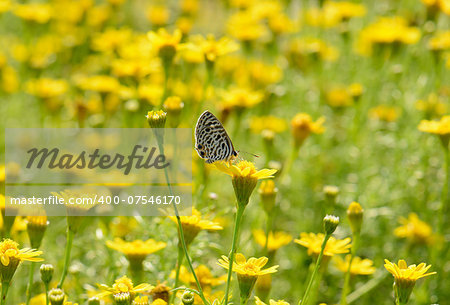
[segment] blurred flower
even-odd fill
[[[50,4],[46,3],[30,3],[28,4],[19,4],[15,6],[13,11],[15,15],[27,21],[31,21],[43,24],[48,22],[52,16],[52,8]]]
[[[157,27],[159,26],[163,26],[168,23],[170,16],[170,11],[168,7],[164,5],[150,5],[146,10],[146,16],[152,25]]]
[[[11,0],[1,0],[0,3],[0,14],[1,14],[10,10],[12,6],[12,4]]]
[[[361,259],[360,257],[354,256],[351,265],[350,274],[355,275],[369,275],[375,273],[376,269],[373,265],[373,261],[369,259]],[[334,261],[337,269],[344,273],[346,273],[348,269],[351,255],[350,254],[345,256],[345,261],[339,256],[334,256]]]
[[[268,179],[263,181],[262,181],[258,190],[263,208],[267,215],[271,214],[275,205],[276,196],[278,192],[278,188],[276,188],[275,184],[273,179]]]
[[[448,0],[421,0],[421,2],[427,6],[431,11],[441,11],[448,15],[450,15],[450,2],[449,4]]]
[[[250,127],[251,131],[257,134],[259,134],[264,130],[269,130],[275,133],[280,133],[286,130],[287,126],[286,120],[270,115],[269,116],[255,117],[251,118]]]
[[[127,44],[132,38],[132,34],[131,30],[126,28],[117,29],[109,28],[101,32],[93,34],[91,45],[92,49],[97,51],[104,52],[114,52],[120,48],[123,44]]]
[[[180,43],[182,36],[181,30],[177,29],[171,34],[164,28],[160,28],[157,32],[152,31],[147,34],[147,36],[153,47],[153,48],[163,60],[171,61],[175,55],[177,51],[181,45]]]
[[[150,294],[151,294],[153,299],[153,303],[152,304],[162,305],[167,304],[168,300],[169,302],[169,297],[171,288],[166,285],[163,283],[159,283],[159,280],[158,283],[151,291]]]
[[[308,249],[308,255],[313,255],[317,257],[321,251],[321,247],[325,237],[325,235],[321,233],[316,234],[312,233],[300,233],[300,239],[295,239],[294,242],[300,244]],[[342,240],[338,240],[331,236],[328,241],[324,250],[324,259],[329,258],[336,254],[348,253],[351,246],[351,238],[346,238]]]
[[[95,295],[99,298],[102,298],[106,296],[121,293],[130,293],[131,298],[134,298],[135,294],[140,293],[147,293],[151,291],[154,287],[150,284],[144,283],[134,286],[132,280],[126,276],[122,276],[121,278],[115,280],[114,284],[110,287],[106,285],[102,284],[98,284],[98,287],[103,291]]]
[[[283,77],[283,70],[279,66],[275,64],[273,65],[267,64],[263,61],[259,60],[252,60],[246,65],[239,66],[242,69],[236,69],[236,77],[237,79],[239,76],[244,77],[247,73],[250,79],[247,79],[245,85],[250,86],[250,85],[257,86],[267,86],[278,83]],[[236,82],[240,83],[238,78],[236,81]]]
[[[196,275],[200,284],[204,290],[209,287],[217,286],[225,282],[227,277],[226,274],[219,277],[214,277],[212,274],[210,269],[205,265],[201,264],[195,270]],[[192,287],[196,287],[196,283],[195,279],[190,271],[185,267],[181,265],[180,272],[180,277],[179,277],[181,281],[188,284]],[[174,278],[176,273],[174,271],[171,273],[171,277]]]
[[[95,75],[93,76],[83,76],[76,80],[78,87],[83,90],[92,91],[103,93],[111,93],[119,91],[120,84],[117,79],[107,75]]]
[[[264,248],[266,245],[266,241],[267,243],[267,248],[269,252],[275,251],[282,247],[282,246],[286,245],[290,243],[292,239],[291,235],[285,232],[281,231],[274,232],[270,231],[268,235],[268,243],[267,241],[266,234],[263,230],[259,229],[255,229],[257,230],[253,230],[253,236],[255,240],[260,246]]]
[[[269,301],[269,305],[289,305],[289,303],[283,300],[273,301],[275,300],[271,299]],[[255,304],[258,305],[268,305],[262,301],[256,296],[255,297]]]
[[[202,230],[212,231],[216,231],[224,229],[219,225],[219,223],[205,219],[203,219],[201,214],[198,210],[193,207],[191,216],[180,216],[181,223],[185,237],[186,245],[190,244],[198,234]],[[170,219],[176,223],[178,219],[174,216],[169,216]]]
[[[45,99],[49,99],[61,96],[62,95],[67,92],[68,88],[68,83],[63,79],[40,78],[36,79],[26,82],[26,89],[28,93],[33,95],[39,98]]]
[[[127,242],[120,238],[116,238],[112,241],[106,241],[106,245],[110,248],[120,252],[124,254],[127,258],[130,264],[130,269],[140,268],[144,259],[150,254],[154,253],[166,247],[166,242],[158,242],[153,239],[149,239],[145,241],[140,240],[136,240],[129,242]]]
[[[386,45],[395,43],[410,44],[414,44],[419,41],[421,34],[419,28],[408,26],[407,20],[399,16],[394,16],[390,17],[381,17],[374,23],[368,26],[361,31],[359,37],[358,46],[357,46],[359,54],[370,56],[373,51],[373,46],[377,44],[382,45]]]
[[[414,265],[407,266],[406,261],[404,260],[399,260],[398,265],[389,261],[390,260],[385,259],[385,267],[387,271],[391,273],[394,277],[394,289],[396,296],[397,302],[401,304],[406,304],[414,287],[417,280],[424,277],[435,274],[436,272],[425,273],[430,269],[431,265],[428,266],[424,263],[419,264],[418,266]]]
[[[436,51],[442,51],[450,49],[450,31],[442,31],[444,32],[439,32],[433,35],[434,36],[429,39],[427,47],[431,50]]]
[[[448,107],[444,100],[434,93],[432,93],[428,95],[427,99],[422,100],[418,100],[415,105],[416,109],[420,110],[420,111],[424,112],[426,118],[431,118],[437,116],[441,116],[447,113]]]
[[[379,105],[375,107],[374,107],[369,110],[369,117],[376,120],[388,122],[394,122],[397,120],[400,115],[401,111],[398,107],[385,105]]]
[[[317,121],[313,122],[311,116],[305,113],[299,113],[294,116],[291,122],[292,133],[294,138],[294,143],[296,147],[300,147],[306,138],[312,133],[317,134],[322,134],[326,129],[322,126],[325,121],[325,117],[320,117]]]
[[[261,23],[259,18],[249,11],[241,11],[230,16],[227,22],[227,31],[230,35],[239,40],[248,43],[257,40],[261,38],[267,34],[267,30],[265,26]]]
[[[357,202],[353,201],[354,202],[351,202],[347,210],[347,217],[349,221],[351,229],[353,234],[358,234],[360,233],[363,220],[363,217],[364,211],[361,205]]]
[[[339,57],[339,51],[334,47],[328,44],[328,43],[317,38],[309,37],[305,37],[303,38],[297,38],[290,40],[287,50],[287,56],[291,63],[301,69],[307,69],[311,64],[320,60],[331,62],[336,61]]]
[[[30,241],[31,246],[36,249],[40,247],[44,234],[47,228],[49,223],[46,216],[45,215],[43,216],[28,216],[26,220],[27,220],[27,230]]]
[[[191,43],[186,46],[186,48],[197,48],[203,55],[206,60],[211,62],[215,62],[217,58],[236,51],[239,49],[239,45],[234,41],[227,37],[223,37],[217,40],[215,38],[213,34],[208,34],[205,39],[202,35],[196,35],[191,38]]]
[[[420,131],[438,135],[439,136],[444,147],[444,148],[448,148],[448,144],[450,137],[450,116],[448,116],[450,115],[444,116],[438,121],[422,120],[419,125],[418,128]]]
[[[281,12],[279,12],[279,13],[271,15],[268,19],[268,25],[270,29],[276,36],[284,33],[288,33],[294,31],[294,22],[285,14]]]
[[[336,26],[342,22],[354,17],[360,17],[364,16],[367,12],[366,7],[362,4],[343,1],[341,2],[330,1],[326,1],[322,7],[323,8],[311,8],[306,11],[306,23],[312,26],[315,26],[327,28]]]
[[[6,93],[12,93],[16,92],[19,88],[19,83],[18,74],[16,70],[11,66],[6,65],[1,69],[0,70],[0,89]]]
[[[111,7],[107,5],[98,5],[93,7],[87,11],[86,22],[90,27],[101,27],[109,19],[112,13]]]
[[[345,107],[352,106],[353,104],[353,100],[350,94],[347,89],[348,88],[342,87],[334,87],[326,92],[326,99],[328,104],[333,107]]]
[[[223,90],[221,93],[222,102],[221,103],[222,107],[226,109],[236,109],[240,110],[253,107],[258,104],[262,102],[264,96],[261,91],[256,91],[246,88],[234,87],[227,90]]]
[[[425,222],[419,219],[418,215],[414,213],[410,213],[408,218],[400,217],[399,221],[402,226],[398,227],[394,230],[394,234],[398,237],[402,238],[406,238],[414,243],[423,244],[423,243],[428,244],[433,241],[433,235],[431,226]]]

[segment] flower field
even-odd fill
[[[345,304],[450,304],[450,213],[450,0],[381,0],[377,1],[269,0],[61,0],[39,1],[0,0],[0,101],[1,119],[0,202],[2,208],[0,254],[1,304],[49,305],[78,304],[158,305],[227,304],[286,305]],[[192,216],[123,216],[7,216],[5,212],[8,178],[19,176],[23,169],[15,162],[5,162],[6,128],[145,128],[156,137],[160,153],[164,153],[164,134],[157,128],[192,128]],[[206,110],[210,120],[219,119],[228,135],[219,137],[229,148],[217,147],[221,155],[202,144],[203,134],[194,135]],[[78,196],[75,190],[51,193],[60,198]],[[127,192],[123,185],[112,185],[111,193]]]

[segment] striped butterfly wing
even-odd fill
[[[237,152],[235,150],[231,140],[221,122],[209,111],[205,111],[201,115],[198,120],[195,131],[195,149],[200,157],[206,160],[206,163],[213,163],[216,161],[228,161],[237,156]]]

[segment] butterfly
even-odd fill
[[[195,130],[195,148],[198,154],[201,158],[206,160],[206,163],[213,163],[217,161],[232,161],[238,154],[234,147],[232,142],[221,122],[209,111],[205,111],[200,116],[197,122]]]

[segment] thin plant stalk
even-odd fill
[[[227,275],[226,290],[225,289],[224,305],[228,304],[229,293],[231,278],[232,270],[234,259],[235,253],[237,249],[238,243],[239,230],[243,214],[245,209],[245,205],[238,204],[236,215],[232,242],[231,251],[229,255],[229,266]]]
[[[353,244],[350,252],[350,256],[349,265],[345,274],[344,285],[341,298],[340,305],[346,305],[347,303],[347,295],[349,290],[351,273],[351,266],[356,252],[359,239],[359,235],[358,234],[354,234],[353,239]]]
[[[324,250],[326,246],[328,240],[331,236],[331,234],[326,234],[323,242],[321,247],[321,251],[316,262],[316,264],[305,292],[303,297],[298,303],[298,305],[302,305],[306,304],[315,278],[318,271],[321,263],[322,261]]]
[[[49,289],[49,283],[46,283],[44,284],[45,288],[46,304],[47,305],[49,305],[49,295],[48,297]]]
[[[1,295],[0,305],[4,305],[6,301],[6,298],[10,284],[10,282],[2,282]]]
[[[31,262],[30,266],[29,279],[29,280],[26,292],[26,297],[27,297],[26,301],[26,305],[29,305],[31,298],[31,288],[33,284],[34,272],[35,266],[35,262]]]
[[[180,271],[182,263],[183,257],[183,249],[179,244],[178,247],[178,252],[176,270],[174,286],[175,288],[178,287],[179,283],[179,279]],[[174,293],[173,293],[170,298],[170,300],[169,304],[174,304],[174,302],[176,294]]]
[[[68,226],[67,231],[67,239],[65,253],[65,257],[63,271],[60,281],[57,287],[61,289],[64,283],[65,279],[67,275],[70,262],[70,258],[73,241],[74,235],[74,233]]]
[[[176,206],[175,202],[173,202],[173,206],[178,226],[179,236],[179,241],[181,245],[188,264],[191,272],[193,276],[196,283],[199,294],[204,304],[209,304],[205,297],[201,286],[197,276],[193,267],[191,259],[188,252],[181,221],[178,210]],[[167,182],[170,194],[173,195],[173,193],[168,174],[167,166],[164,170],[166,181]],[[161,137],[157,135],[157,141],[160,153],[164,156],[164,149]]]

